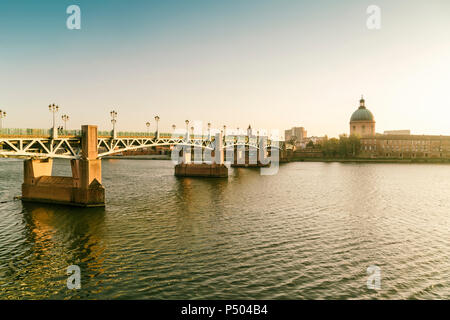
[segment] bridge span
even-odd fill
[[[105,189],[102,184],[101,169],[101,158],[110,155],[119,154],[125,151],[164,146],[170,146],[173,154],[181,155],[175,167],[175,176],[228,177],[228,168],[225,164],[225,154],[228,162],[235,166],[263,166],[268,164],[267,159],[269,155],[276,154],[275,162],[279,160],[279,152],[285,148],[283,143],[269,140],[265,137],[249,136],[227,136],[223,137],[221,133],[211,136],[187,134],[160,134],[120,132],[114,133],[98,131],[97,126],[85,125],[82,130],[62,131],[56,135],[51,130],[29,129],[0,129],[0,157],[13,157],[24,158],[24,181],[22,185],[22,201],[48,202],[82,206],[105,206]],[[72,177],[60,177],[52,176],[53,158],[70,159],[72,171]]]
[[[39,129],[0,129],[0,156],[7,157],[55,158],[70,159],[81,159],[82,131],[80,130],[63,131],[55,137],[51,135],[51,130]],[[214,146],[215,136],[207,135],[202,135],[166,133],[119,132],[113,135],[111,132],[103,131],[98,131],[97,136],[98,157],[101,158],[108,155],[119,154],[126,151],[165,146],[174,146],[178,145],[213,150]],[[238,146],[246,146],[252,148],[259,149],[258,136],[233,135],[223,137],[223,144],[222,148],[227,149]],[[275,143],[268,139],[265,148],[283,148],[284,144],[278,141]]]

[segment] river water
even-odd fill
[[[81,209],[54,205],[26,204],[12,199],[20,194],[23,171],[22,160],[2,159],[0,166],[0,298],[9,299],[253,299],[450,299],[450,166],[435,164],[288,163],[281,166],[277,175],[261,176],[258,169],[234,169],[228,180],[210,179],[175,178],[171,161],[151,160],[103,160],[102,168],[107,200],[106,208]],[[78,265],[81,270],[81,290],[68,290],[66,270],[69,265]],[[380,267],[381,285],[379,291],[367,288],[367,268],[372,265]],[[70,167],[68,161],[54,161],[54,175],[70,175]]]

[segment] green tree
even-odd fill
[[[355,135],[351,135],[349,138],[349,143],[351,147],[351,156],[354,157],[358,156],[361,146],[361,142],[359,137]]]
[[[341,135],[338,139],[334,138],[328,139],[324,139],[321,148],[324,156],[327,157],[338,158],[336,157],[343,158],[348,158],[355,157],[359,154],[360,146],[360,141],[359,137],[353,135],[349,137],[345,135]]]
[[[339,147],[339,140],[335,138],[330,138],[332,139],[325,140],[322,145],[322,151],[325,157],[335,157],[338,155]]]
[[[295,146],[297,141],[297,137],[296,136],[292,136],[289,140],[289,143],[293,146]]]

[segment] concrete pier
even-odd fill
[[[235,145],[233,155],[234,159],[226,160],[231,162],[231,167],[255,168],[264,167],[269,166],[269,164],[263,164],[260,160],[260,153],[259,149],[253,148],[247,146],[243,146],[236,147]]]
[[[197,164],[191,163],[187,164],[179,164],[175,166],[175,176],[196,177],[228,177],[228,168],[223,164]]]
[[[68,177],[52,176],[53,159],[30,159],[24,161],[24,182],[22,185],[22,201],[56,203],[88,207],[105,205],[105,189],[101,183],[101,160],[97,159],[98,154],[97,145],[97,126],[82,126],[82,155],[80,160],[71,160],[72,177]]]
[[[187,147],[182,151],[183,153],[180,164],[175,165],[175,176],[184,177],[206,177],[221,178],[228,177],[228,168],[224,164],[224,157],[222,133],[218,133],[215,137],[215,147],[212,153],[212,159],[205,159],[209,161],[212,160],[211,163],[192,163],[192,154],[190,146],[188,151]]]

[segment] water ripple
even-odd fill
[[[291,163],[283,165],[276,176],[260,176],[258,170],[238,169],[226,180],[174,178],[172,164],[167,161],[103,160],[103,182],[107,191],[107,207],[103,209],[83,209],[49,205],[25,204],[12,200],[20,191],[22,162],[1,160],[0,165],[0,200],[7,202],[0,203],[0,298],[107,299],[419,299],[448,299],[450,295],[450,239],[448,190],[450,186],[449,166],[429,165],[311,163]],[[66,267],[72,264],[80,265],[82,272],[82,289],[74,292],[66,289]],[[366,268],[376,264],[382,269],[382,288],[378,291],[368,290]],[[55,174],[70,174],[68,162],[55,161]]]

